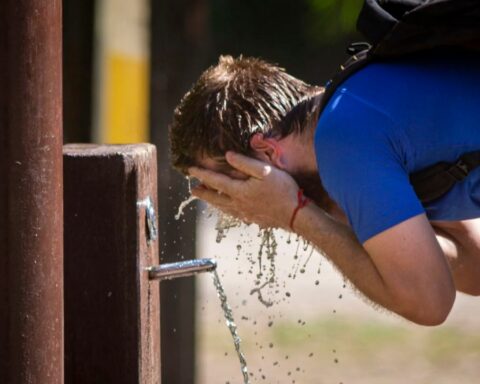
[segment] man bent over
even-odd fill
[[[480,295],[480,220],[480,169],[476,169],[439,199],[422,206],[409,181],[410,174],[441,161],[453,162],[463,154],[480,149],[480,73],[478,60],[442,56],[401,59],[394,62],[372,63],[349,78],[338,88],[320,115],[319,107],[324,88],[309,85],[289,75],[280,68],[257,59],[221,57],[218,65],[207,70],[182,100],[176,110],[170,133],[173,165],[178,169],[200,180],[202,184],[193,190],[193,194],[226,212],[247,222],[254,222],[263,227],[277,227],[296,232],[321,250],[363,294],[376,303],[418,324],[437,325],[445,320],[454,303],[456,290],[473,295]]]

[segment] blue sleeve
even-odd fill
[[[379,233],[425,211],[409,182],[409,178],[403,164],[401,151],[407,143],[402,143],[403,137],[396,132],[394,123],[387,114],[355,96],[344,91],[336,94],[329,103],[320,118],[315,136],[315,149],[320,176],[323,184],[330,197],[343,209],[358,239],[362,243]]]

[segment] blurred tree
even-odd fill
[[[346,35],[350,35],[355,32],[356,20],[363,2],[359,0],[305,0],[308,7],[307,21],[305,33],[308,38],[319,43],[324,43],[331,40],[337,41]]]
[[[212,62],[215,62],[219,54],[243,55],[260,57],[284,66],[291,74],[310,82],[320,84],[324,83],[345,59],[345,49],[347,42],[358,38],[355,34],[355,22],[362,4],[362,0],[300,0],[296,1],[286,0],[246,0],[240,1],[210,0],[212,43]]]
[[[304,15],[307,10],[305,1],[277,0],[251,0],[235,1],[211,0],[212,35],[215,49],[221,51],[227,51],[235,55],[244,54],[260,57],[271,56],[276,57],[282,63],[288,60],[292,55],[296,55],[304,50],[306,41],[301,37],[303,26]],[[284,47],[290,47],[287,52]]]

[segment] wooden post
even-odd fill
[[[160,380],[160,366],[159,287],[158,282],[149,282],[146,267],[158,264],[158,243],[156,239],[156,219],[147,213],[151,203],[150,212],[157,207],[156,162],[155,146],[147,144],[117,146],[71,145],[64,146],[65,215],[65,382],[69,384],[101,383],[130,384],[158,384]]]

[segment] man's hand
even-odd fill
[[[247,178],[243,180],[234,179],[226,175],[197,167],[189,168],[189,174],[199,180],[203,184],[192,190],[192,194],[218,208],[224,212],[248,223],[254,222],[262,227],[271,227],[288,229],[290,217],[297,203],[297,192],[299,188],[295,181],[289,174],[261,161],[232,152],[226,153],[226,159],[233,168],[245,174]]]

